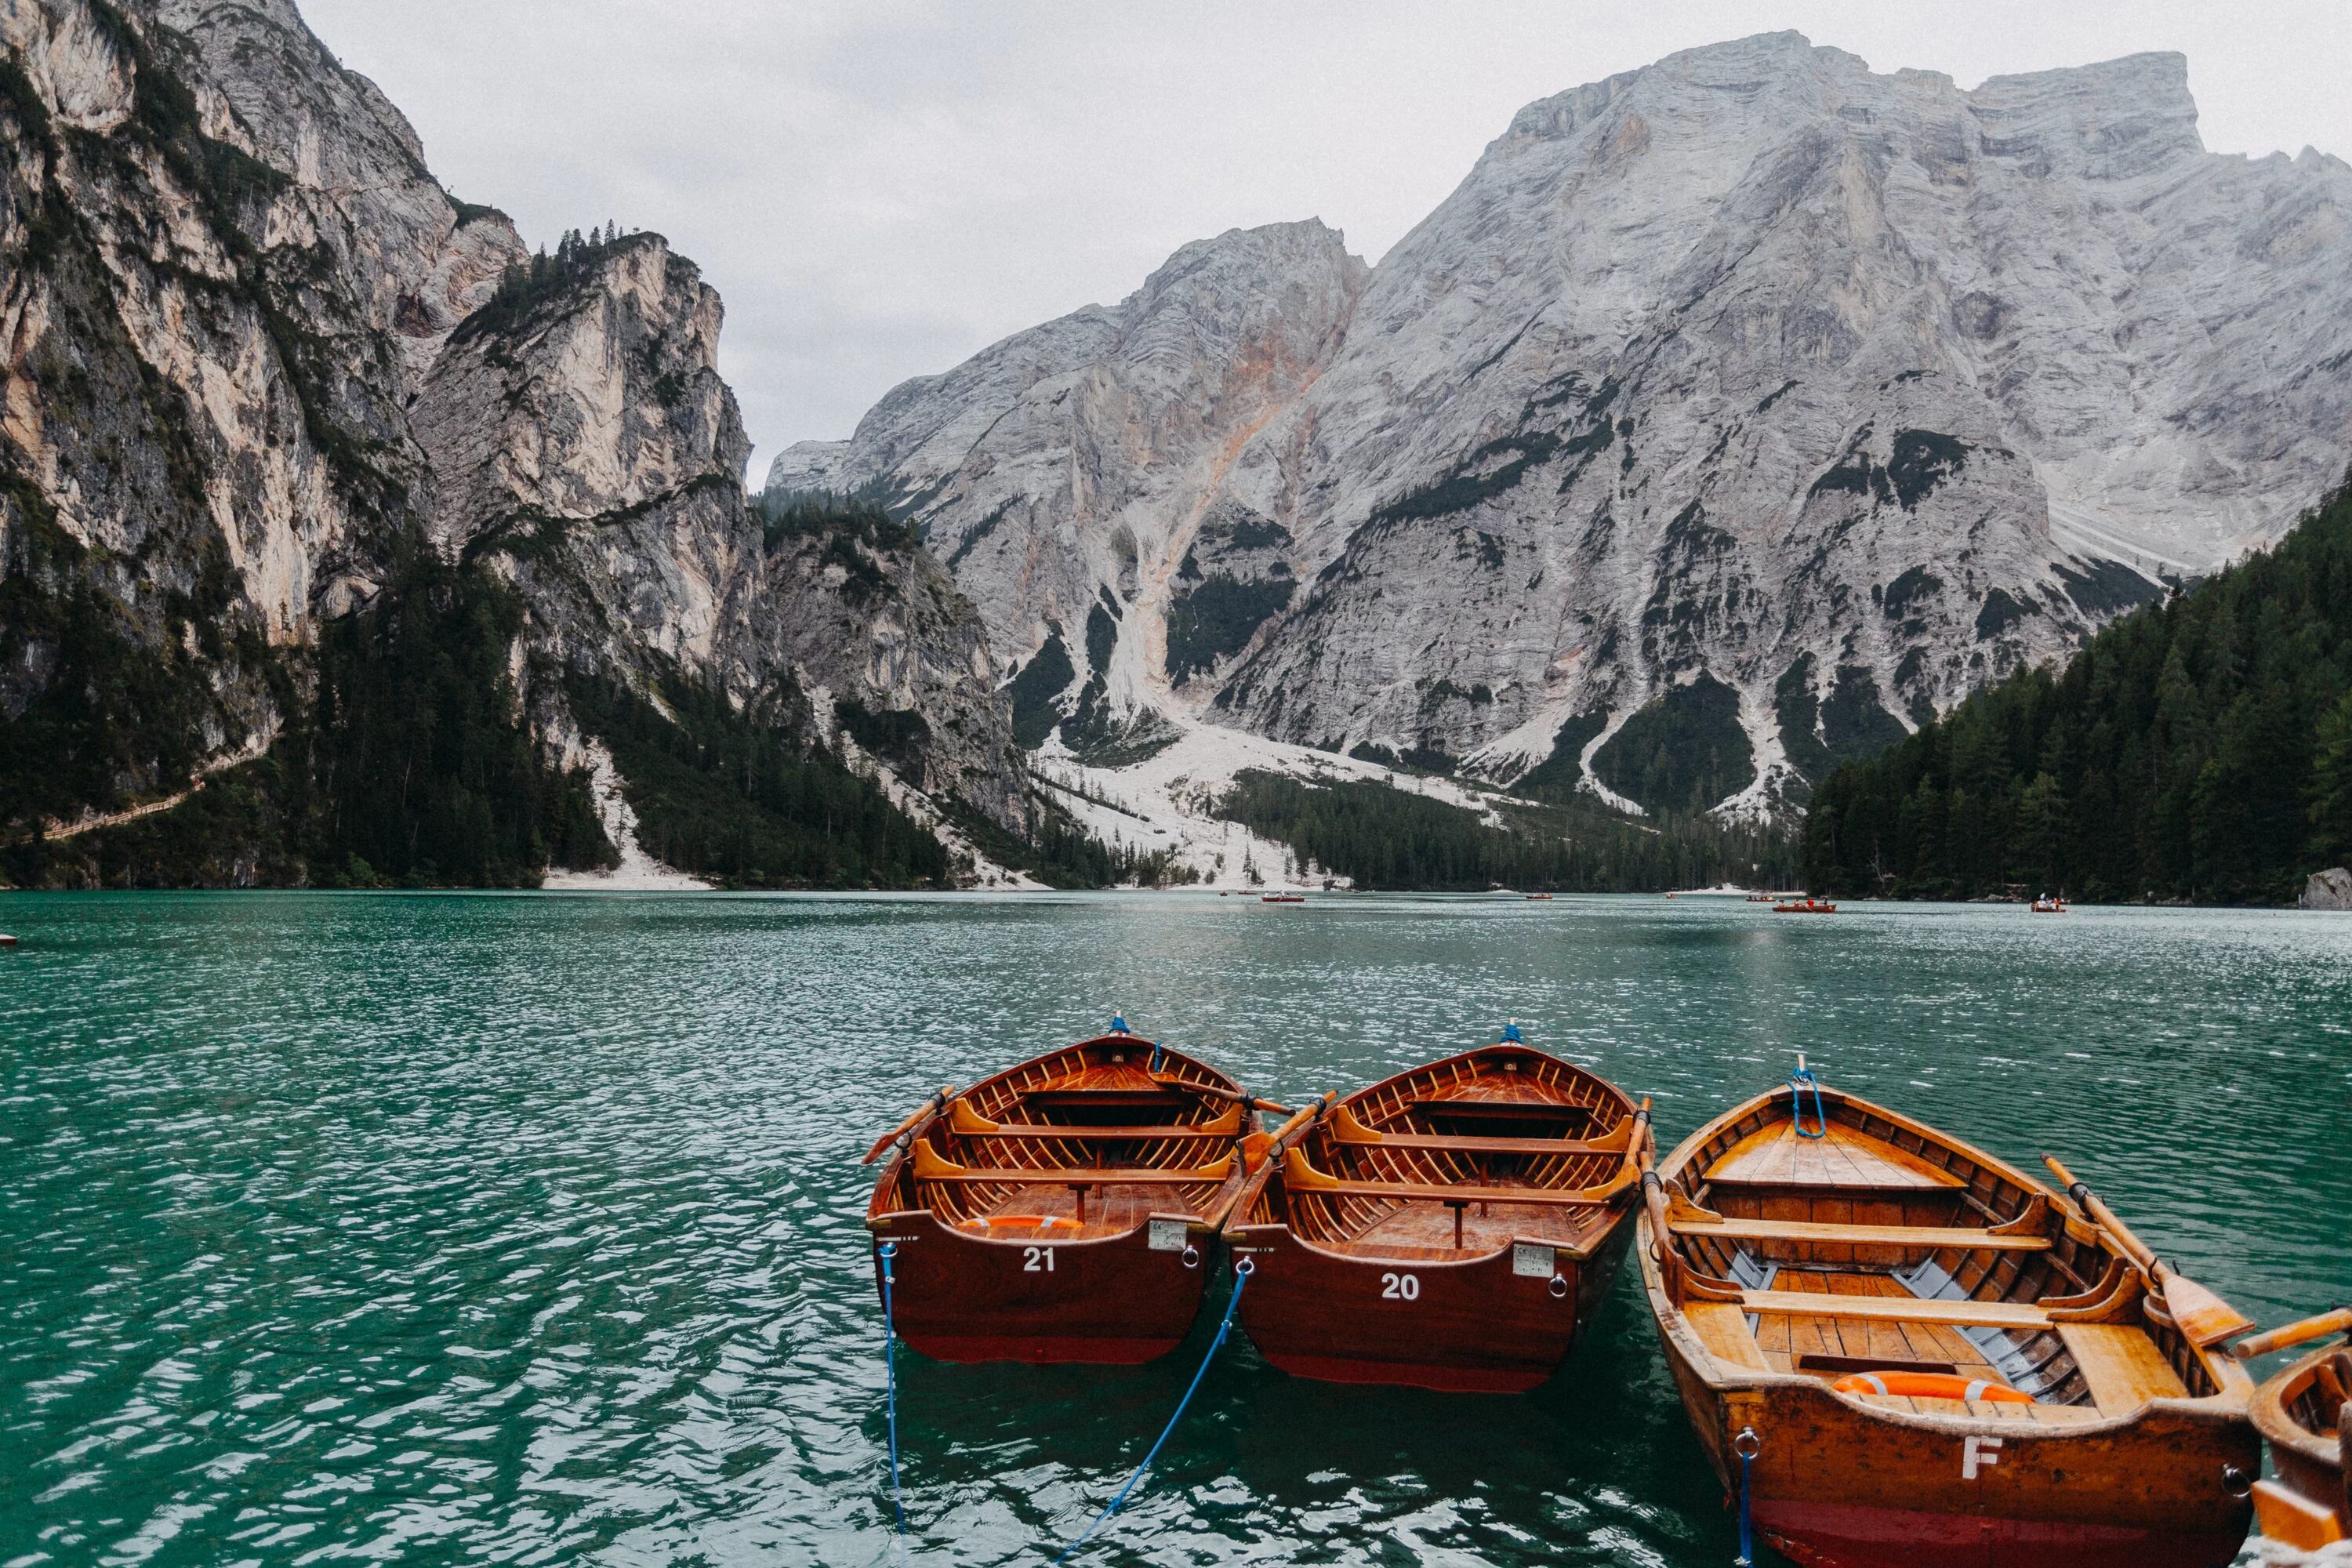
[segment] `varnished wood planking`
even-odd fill
[[[1662,1178],[1685,1185],[1694,1202],[1744,1219],[1796,1224],[1975,1226],[2019,1219],[2047,1240],[2047,1249],[1906,1248],[1854,1239],[1707,1237],[1698,1224],[1662,1236],[1646,1213],[1638,1230],[1644,1280],[1682,1401],[1720,1478],[1731,1481],[1733,1436],[1752,1426],[1764,1443],[1756,1465],[1756,1521],[1767,1538],[1797,1558],[1845,1563],[2144,1564],[2200,1568],[2232,1555],[2248,1510],[2222,1484],[2225,1465],[2250,1472],[2259,1457],[2242,1418],[2242,1380],[2154,1321],[2130,1321],[2150,1361],[2178,1372],[2189,1397],[2158,1399],[2133,1416],[2098,1409],[2075,1360],[2056,1331],[2035,1326],[2040,1298],[2089,1293],[2111,1262],[2095,1232],[2054,1202],[2045,1224],[2027,1206],[2047,1188],[1983,1153],[1885,1110],[1832,1092],[1824,1096],[1841,1145],[1875,1138],[1935,1175],[1911,1191],[1805,1186],[1788,1179],[1808,1169],[1852,1181],[1826,1152],[1806,1167],[1790,1149],[1787,1091],[1740,1107],[1696,1132],[1661,1164]],[[1829,1391],[1835,1372],[1799,1373],[1802,1355],[1948,1363],[1963,1374],[2001,1376],[1955,1324],[1918,1319],[2001,1317],[2001,1338],[2036,1364],[2042,1400],[2029,1405],[1844,1396]],[[1774,1291],[1717,1303],[1690,1294],[1646,1252],[1661,1242],[1700,1274],[1727,1281],[1737,1251],[1779,1262]],[[1757,1318],[1755,1339],[1769,1372],[1711,1349],[1733,1310],[1760,1303],[1791,1308]],[[1927,1256],[1970,1301],[1919,1300],[1890,1275]],[[1962,1477],[1960,1442],[1971,1433],[2001,1439]],[[1710,1182],[1709,1175],[1745,1147],[1764,1163],[1726,1168],[1755,1181]],[[1713,1319],[1703,1341],[1688,1314]]]

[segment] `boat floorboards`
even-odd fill
[[[1976,1345],[1950,1326],[1934,1323],[1839,1318],[1827,1301],[1821,1316],[1773,1313],[1760,1316],[1754,1332],[1755,1342],[1770,1371],[1836,1378],[1799,1366],[1799,1358],[1811,1354],[1861,1362],[1949,1363],[1958,1375],[2000,1384],[2007,1382]],[[2075,1425],[2107,1418],[2105,1411],[2073,1405],[1925,1398],[1899,1395],[1863,1395],[1866,1403],[1901,1412],[2056,1426]],[[1777,1292],[1916,1300],[1898,1281],[1882,1275],[1827,1274],[1783,1269],[1773,1282]],[[1719,1313],[1707,1326],[1711,1354],[1741,1364],[1738,1344],[1717,1344],[1741,1319]]]
[[[1823,1138],[1800,1136],[1792,1122],[1783,1121],[1758,1131],[1726,1152],[1705,1173],[1708,1183],[1734,1185],[1797,1186],[1823,1189],[1825,1196],[1845,1192],[1933,1192],[1958,1190],[1966,1184],[1947,1171],[1833,1121]]]
[[[1132,1231],[1152,1215],[1198,1213],[1166,1185],[1112,1186],[1087,1193],[1085,1225],[1074,1227],[1068,1224],[1055,1225],[1045,1238],[1058,1241],[1090,1239]],[[1001,1221],[1011,1216],[1052,1217],[1066,1221],[1076,1219],[1076,1205],[1074,1192],[1065,1184],[1040,1184],[1020,1186],[985,1208],[984,1216]],[[1022,1228],[1001,1224],[989,1229],[1002,1237],[1026,1239],[1031,1233]],[[966,1225],[965,1229],[979,1230],[978,1225]]]
[[[1491,1204],[1463,1210],[1461,1254],[1488,1256],[1517,1238],[1547,1240],[1580,1250],[1599,1241],[1618,1212],[1595,1206],[1589,1209],[1509,1204]],[[1344,1239],[1318,1240],[1314,1244],[1341,1254],[1373,1256],[1409,1256],[1423,1261],[1454,1257],[1455,1211],[1443,1203],[1416,1201],[1399,1204]]]
[[[1891,1362],[1949,1363],[1962,1375],[2004,1381],[1975,1345],[1953,1328],[1940,1324],[1772,1314],[1760,1317],[1756,1331],[1757,1342],[1776,1371],[1794,1372],[1796,1356],[1816,1354]],[[1776,1291],[1829,1296],[1863,1295],[1908,1300],[1915,1299],[1898,1281],[1882,1275],[1811,1273],[1783,1269],[1773,1281]]]

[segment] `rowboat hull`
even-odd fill
[[[1256,1266],[1238,1312],[1244,1330],[1270,1365],[1295,1375],[1335,1383],[1402,1385],[1444,1392],[1509,1394],[1534,1389],[1554,1374],[1604,1300],[1623,1258],[1632,1229],[1622,1224],[1583,1261],[1537,1242],[1554,1260],[1544,1273],[1518,1272],[1517,1245],[1483,1258],[1457,1263],[1346,1257],[1303,1242],[1283,1225],[1244,1228],[1230,1236],[1235,1257],[1251,1257]]]
[[[2233,1361],[2167,1328],[2104,1232],[2030,1177],[1937,1131],[1834,1090],[1806,1099],[1802,1138],[1783,1090],[1725,1112],[1663,1160],[1635,1234],[1641,1274],[1682,1406],[1730,1503],[1746,1489],[1758,1534],[1791,1560],[1836,1568],[2217,1568],[2234,1558],[2249,1526],[2262,1445],[2247,1414],[2252,1386]],[[1934,1361],[1977,1363],[1969,1373],[2032,1394],[2023,1404],[1935,1396],[1896,1397],[1835,1384],[1847,1373]],[[1765,1265],[1778,1272],[1759,1285],[1732,1277]],[[1944,1323],[1990,1331],[1973,1342]]]
[[[879,1297],[885,1290],[885,1247],[889,1248],[887,1307],[895,1333],[917,1352],[944,1361],[1139,1364],[1177,1348],[1199,1314],[1205,1263],[1223,1215],[1247,1179],[1248,1098],[1230,1078],[1179,1052],[1123,1032],[1123,1027],[1002,1071],[959,1094],[948,1089],[876,1145],[872,1159],[889,1150],[866,1213]]]
[[[896,1243],[888,1304],[894,1328],[905,1344],[925,1355],[950,1363],[1008,1361],[1031,1363],[1139,1364],[1166,1353],[1181,1343],[1199,1312],[1211,1235],[1206,1226],[1188,1226],[1187,1251],[1152,1250],[1148,1228],[1097,1240],[1048,1241],[1037,1237],[978,1237],[943,1224],[927,1211],[907,1211],[873,1221],[877,1296],[882,1289],[881,1244]]]
[[[2343,1407],[2317,1384],[2324,1366],[2336,1366],[2336,1383],[2341,1386],[2346,1344],[2338,1342],[2301,1358],[2260,1385],[2252,1405],[2253,1422],[2269,1445],[2276,1478],[2256,1485],[2254,1501],[2263,1535],[2301,1551],[2312,1552],[2352,1539],[2352,1479],[2347,1479],[2347,1461],[2352,1461],[2352,1433],[2344,1432]]]
[[[2248,1506],[2227,1495],[2225,1467],[2252,1477],[2260,1468],[2260,1447],[2242,1423],[2187,1412],[2159,1412],[2116,1429],[2039,1428],[2020,1422],[1991,1448],[1946,1428],[1856,1410],[1809,1378],[1732,1394],[1711,1388],[1662,1321],[1662,1342],[1685,1408],[1728,1499],[1738,1498],[1740,1463],[1732,1445],[1744,1427],[1768,1434],[1748,1471],[1751,1514],[1759,1535],[1790,1559],[1826,1568],[2217,1568],[2232,1561],[2247,1533]]]
[[[1649,1135],[1646,1110],[1590,1072],[1511,1039],[1419,1067],[1292,1119],[1234,1205],[1223,1229],[1230,1246],[1255,1267],[1238,1312],[1244,1329],[1271,1365],[1294,1374],[1326,1381],[1490,1394],[1526,1392],[1551,1377],[1605,1297],[1630,1238],[1635,1162]]]

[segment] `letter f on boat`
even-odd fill
[[[1969,1480],[1977,1479],[1980,1466],[1991,1466],[1999,1463],[1999,1454],[2004,1440],[1997,1436],[1982,1436],[1970,1435],[1964,1438],[1961,1471],[1961,1479]]]

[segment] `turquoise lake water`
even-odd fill
[[[1,894],[0,1054],[0,1563],[891,1563],[880,1321],[865,1248],[863,1149],[925,1094],[1099,1029],[1114,1012],[1279,1100],[1355,1086],[1521,1023],[1530,1040],[1654,1098],[1663,1142],[1783,1078],[1801,1047],[1825,1078],[2024,1163],[2059,1152],[2164,1254],[2265,1324],[2352,1299],[2352,917],[2262,912],[1853,906],[1832,919],[1780,919],[1734,900],[1331,898],[1292,908],[1193,894],[1007,898]],[[1271,1372],[1238,1336],[1216,1362],[1149,1482],[1081,1559],[1087,1563],[1727,1564],[1736,1531],[1678,1409],[1630,1268],[1591,1338],[1538,1393],[1496,1399],[1319,1385]],[[1184,1351],[1144,1369],[955,1367],[899,1356],[910,1562],[1045,1564],[1138,1462],[1195,1369],[1224,1285]]]

